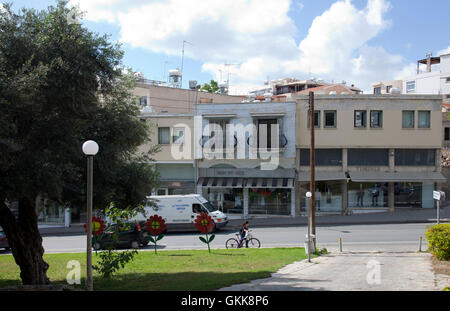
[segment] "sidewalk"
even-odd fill
[[[357,252],[353,253],[338,253],[325,255],[312,259],[310,264],[305,260],[291,264],[281,269],[269,278],[256,280],[245,284],[239,284],[220,289],[222,291],[317,291],[321,290],[336,291],[440,291],[450,284],[450,276],[440,275],[435,275],[430,259],[431,255],[427,253],[403,252]]]
[[[436,209],[399,209],[394,212],[384,212],[370,213],[354,214],[350,216],[336,215],[330,215],[319,213],[316,214],[316,223],[318,226],[333,225],[351,225],[413,223],[436,223]],[[255,216],[251,215],[248,220],[253,228],[274,227],[307,226],[308,220],[307,216],[292,217],[286,216]],[[68,228],[60,227],[40,226],[39,230],[42,236],[75,235],[85,234],[83,224],[74,224]],[[235,230],[240,228],[244,220],[243,218],[239,218],[231,217],[228,224],[223,230]],[[440,209],[440,218],[441,222],[450,222],[450,207]]]

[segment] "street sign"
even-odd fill
[[[439,191],[433,191],[433,199],[440,200],[441,198],[441,192]]]

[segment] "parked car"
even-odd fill
[[[109,225],[105,230],[98,238],[93,245],[94,249],[99,250],[104,249],[109,247],[120,248],[131,248],[136,249],[140,247],[145,246],[149,243],[148,238],[147,240],[148,233],[145,228],[144,222],[131,222],[126,224],[123,228],[119,228],[118,224]],[[115,240],[114,235],[117,231],[117,240]]]
[[[0,226],[0,248],[4,248],[5,250],[9,250],[10,248],[8,242],[8,241],[4,232],[2,228]]]

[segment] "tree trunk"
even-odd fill
[[[0,224],[3,228],[16,263],[20,268],[21,272],[20,274],[23,285],[45,285],[51,283],[46,275],[49,265],[43,260],[44,249],[42,246],[42,238],[38,229],[35,207],[28,198],[21,198],[19,201],[19,216],[17,220],[16,219],[6,204],[4,198],[0,198]]]

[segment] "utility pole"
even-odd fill
[[[316,235],[315,212],[315,137],[314,132],[315,128],[314,115],[314,92],[309,92],[309,100],[310,134],[310,188],[311,196],[310,201],[309,222],[311,227],[310,231],[312,235],[315,250],[316,246]]]

